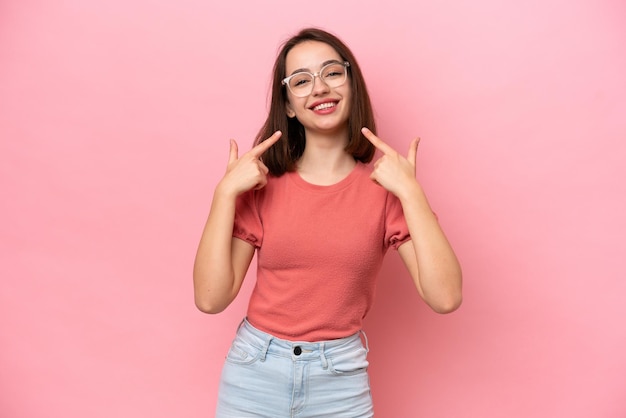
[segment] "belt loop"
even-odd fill
[[[270,336],[265,342],[261,350],[260,357],[261,362],[263,362],[266,360],[266,356],[271,342],[273,338],[273,337]]]
[[[325,355],[325,343],[321,341],[319,351],[320,349],[320,357],[323,369],[326,370],[328,367],[328,363],[327,359]]]
[[[237,327],[237,331],[241,328],[246,321],[246,317],[244,317],[240,322],[238,326]]]
[[[367,353],[369,353],[369,345],[367,336],[365,332],[366,331],[360,330],[360,332],[363,336],[365,343],[366,354]]]

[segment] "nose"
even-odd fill
[[[312,92],[313,95],[317,95],[325,93],[329,91],[329,88],[325,81],[322,79],[320,75],[315,75],[313,79],[313,83]]]

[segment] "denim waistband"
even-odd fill
[[[325,357],[339,354],[344,351],[353,350],[357,348],[364,348],[368,353],[369,349],[367,337],[364,331],[360,331],[350,336],[344,338],[314,342],[298,341],[292,341],[281,339],[255,328],[245,317],[239,326],[238,332],[238,336],[244,339],[249,343],[257,347],[263,352],[262,356],[263,360],[267,354],[293,358],[300,361],[320,359],[325,363]],[[363,334],[363,341],[360,339]]]

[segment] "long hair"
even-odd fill
[[[286,76],[286,56],[294,46],[306,41],[316,41],[325,43],[334,48],[342,59],[349,62],[348,73],[352,91],[350,113],[348,121],[349,142],[344,150],[357,160],[366,163],[371,161],[375,152],[374,146],[361,134],[361,127],[367,127],[375,133],[376,129],[374,117],[370,99],[362,73],[355,57],[348,47],[336,36],[318,28],[305,28],[285,42],[282,46],[274,64],[269,113],[265,122],[259,131],[255,140],[255,145],[265,140],[278,130],[282,132],[282,138],[262,155],[262,159],[272,175],[279,176],[286,172],[295,170],[297,161],[303,154],[306,140],[304,128],[297,118],[289,118],[286,114],[286,106],[288,102],[286,87],[282,85],[282,81]]]

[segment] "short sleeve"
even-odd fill
[[[386,248],[392,247],[396,251],[399,246],[411,239],[403,212],[401,204],[398,198],[392,194],[388,192],[386,204],[385,231],[385,244]]]
[[[241,239],[249,243],[255,247],[260,248],[263,237],[263,229],[261,220],[259,214],[255,191],[251,190],[237,197],[236,205],[235,218],[233,230],[233,237]]]

